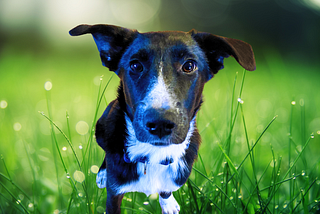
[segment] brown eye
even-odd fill
[[[190,73],[196,70],[197,69],[197,65],[195,61],[191,60],[189,60],[185,62],[182,67],[182,70],[187,73]]]
[[[130,64],[130,67],[133,72],[139,73],[143,71],[143,66],[140,62],[136,61],[132,61]]]

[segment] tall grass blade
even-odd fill
[[[21,207],[25,212],[25,213],[29,213],[29,211],[27,209],[14,194],[0,181],[0,185],[7,191],[5,192],[8,192],[15,201],[16,201],[17,205]]]
[[[246,159],[250,156],[250,154],[253,150],[257,144],[260,140],[261,138],[270,126],[275,120],[277,117],[276,115],[269,123],[259,136],[258,138],[249,151],[246,155],[244,159],[241,162],[238,167],[238,171],[244,163]],[[234,174],[233,174],[229,180],[228,181],[228,182],[233,178]]]
[[[76,153],[71,142],[67,136],[59,127],[56,123],[55,123],[47,116],[42,112],[38,112],[47,119],[50,123],[52,125],[61,133],[66,140],[71,149],[76,160],[80,171],[81,171],[81,165]],[[68,172],[67,168],[65,167],[64,160],[63,163],[66,173]],[[56,148],[60,151],[59,147]],[[60,155],[62,154],[59,151]],[[63,157],[61,156],[60,156],[61,158]]]
[[[301,199],[297,204],[292,211],[293,214],[297,208],[301,203],[302,202],[304,213],[309,213],[308,204],[309,206],[308,201],[308,199],[306,202],[305,197],[309,196],[308,195],[309,191],[313,185],[317,182],[317,179],[315,179],[308,188],[307,191],[306,190],[304,194],[301,190]]]
[[[88,141],[84,154],[85,157],[91,144],[94,132],[95,125],[97,120],[99,109],[102,101],[104,97],[104,94],[112,79],[114,75],[114,73],[112,73],[112,74],[104,88],[102,92],[101,93],[102,81],[102,76],[101,79],[98,93],[96,107],[94,116],[90,131],[90,133]],[[83,164],[83,160],[82,162],[81,166]]]
[[[220,144],[218,144],[219,147],[228,163],[229,167],[231,167],[231,168],[236,175],[239,176],[239,174],[237,170],[229,157],[226,152],[225,152]]]
[[[301,151],[295,159],[292,165],[291,163],[289,168],[283,177],[281,182],[278,182],[276,188],[275,186],[274,195],[277,192],[281,185],[283,183],[287,181],[293,180],[291,179],[298,177],[296,176],[295,176],[289,179],[285,179],[291,171],[293,167],[294,167],[301,156],[304,150],[305,150],[311,139],[313,139],[313,134],[311,134],[311,135],[308,139]],[[270,197],[267,202],[267,206],[266,207],[268,206],[272,199],[271,197]],[[265,208],[264,210],[261,212],[265,212]]]

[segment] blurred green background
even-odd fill
[[[136,29],[142,32],[150,31],[177,30],[188,31],[194,28],[198,30],[245,41],[252,45],[256,57],[257,69],[253,72],[247,72],[242,99],[250,139],[255,139],[273,117],[278,114],[276,121],[263,137],[258,152],[262,160],[266,149],[270,150],[270,143],[274,148],[276,153],[281,157],[283,150],[287,149],[291,110],[293,109],[292,135],[295,139],[297,151],[312,132],[316,136],[307,149],[309,167],[319,162],[320,131],[320,0],[314,0],[148,0],[9,0],[0,0],[0,152],[13,180],[27,192],[32,194],[33,170],[48,189],[42,194],[49,205],[55,198],[56,172],[53,160],[53,148],[50,133],[50,123],[39,112],[43,112],[48,115],[47,102],[51,109],[51,118],[64,132],[69,127],[73,143],[81,159],[81,146],[85,146],[88,140],[88,130],[93,122],[101,76],[103,76],[103,86],[113,74],[101,65],[99,54],[91,36],[71,37],[67,31],[79,24],[89,24],[106,23]],[[243,70],[232,57],[225,60],[225,69],[219,72],[205,87],[204,96],[205,102],[199,114],[198,122],[199,130],[206,129],[202,134],[204,141],[200,151],[209,170],[212,162],[211,152],[217,149],[217,142],[221,142],[226,134],[232,91],[235,74],[239,71],[238,80],[242,76]],[[119,78],[114,76],[105,94],[105,100],[99,110],[99,116],[109,101],[115,98]],[[236,150],[232,152],[235,162],[247,151],[242,133],[235,140]],[[63,158],[72,152],[68,148],[63,136],[57,133],[60,148],[65,152]],[[100,166],[103,152],[94,144],[98,155],[91,163]],[[4,164],[0,162],[0,173],[7,174]],[[66,111],[69,115],[70,125],[66,125]],[[63,170],[59,169],[61,177],[65,177]],[[68,188],[64,194],[71,194]],[[0,192],[5,190],[0,185]]]

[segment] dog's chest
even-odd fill
[[[134,181],[124,185],[120,186],[118,192],[120,194],[128,192],[144,192],[147,196],[154,193],[166,192],[170,192],[175,191],[181,187],[175,183],[175,179],[177,176],[183,164],[184,166],[183,160],[179,160],[179,161],[172,163],[168,165],[155,164],[151,164],[137,163],[137,170],[139,177],[138,181]]]

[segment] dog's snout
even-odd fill
[[[173,129],[174,129],[175,125],[174,123],[168,120],[158,120],[154,121],[150,121],[146,123],[146,127],[150,134],[158,136],[161,139],[166,136],[171,134]]]
[[[176,126],[175,121],[175,116],[173,112],[163,109],[156,109],[152,108],[147,110],[146,109],[144,116],[144,125],[145,129],[147,132],[155,137],[155,140],[159,139],[163,140],[163,138],[169,135],[171,135]]]

